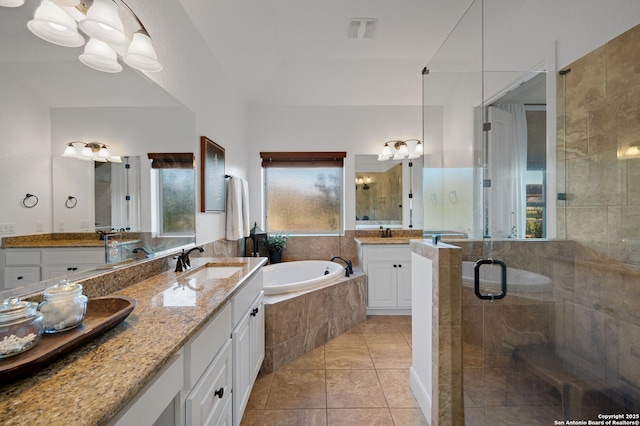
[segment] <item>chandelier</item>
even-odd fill
[[[118,56],[130,67],[147,72],[157,72],[162,70],[148,32],[138,17],[123,0],[42,0],[34,15],[34,19],[27,23],[28,29],[34,34],[44,40],[65,47],[78,47],[86,45],[83,52],[78,59],[87,66],[102,72],[115,73],[122,71],[122,67],[118,60]],[[25,0],[0,0],[0,6],[9,7],[21,7]],[[79,29],[90,38],[85,44],[85,39]],[[128,27],[133,26],[135,30],[125,29],[125,20]]]
[[[423,145],[421,141],[417,139],[408,139],[406,140],[396,140],[385,142],[382,150],[378,157],[378,161],[395,160],[401,160],[406,158],[411,159],[418,158],[423,155]]]

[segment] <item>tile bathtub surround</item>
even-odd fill
[[[266,297],[265,302],[265,358],[261,371],[266,373],[273,371],[324,344],[335,337],[365,321],[366,317],[366,277],[362,274],[340,279],[336,284],[302,294],[294,294],[282,301],[282,296]]]
[[[287,247],[283,252],[283,261],[311,260],[322,259],[328,260],[333,256],[339,256],[352,261],[354,265],[358,264],[357,244],[354,239],[367,237],[376,238],[380,238],[380,231],[376,229],[369,230],[346,230],[343,236],[291,236],[287,242]],[[412,238],[422,238],[422,230],[418,229],[393,229],[391,234],[395,237]]]
[[[257,379],[241,424],[245,426],[270,425],[306,425],[310,426],[335,425],[428,425],[409,387],[409,367],[411,363],[411,316],[370,316],[365,322],[325,343],[314,350],[270,373],[262,373]]]

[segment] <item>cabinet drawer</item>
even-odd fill
[[[220,353],[205,372],[200,380],[186,399],[186,425],[213,425],[218,424],[218,419],[222,417],[226,408],[228,412],[228,402],[231,398],[232,380],[232,352],[231,339],[227,339]]]
[[[46,280],[58,277],[64,276],[68,276],[71,281],[73,278],[71,275],[94,268],[103,264],[76,264],[72,265],[70,264],[68,265],[44,266],[42,268],[42,280]]]
[[[56,249],[47,249],[42,251],[42,263],[46,265],[57,265],[80,264],[105,264],[105,252],[104,248],[65,249],[54,248]]]
[[[4,271],[4,285],[5,289],[14,288],[30,283],[34,283],[40,281],[40,268],[36,266],[34,267],[6,267]]]
[[[39,266],[41,262],[41,252],[38,250],[11,250],[7,249],[5,252],[5,263],[7,266],[20,265],[32,265]]]
[[[411,260],[411,251],[409,245],[366,245],[363,250],[363,258],[364,262],[376,261]]]
[[[191,388],[198,380],[214,358],[230,337],[232,328],[231,317],[231,307],[228,303],[220,313],[219,313],[186,345],[187,369],[187,389]]]
[[[232,305],[233,303],[233,324],[236,325],[248,311],[262,290],[263,285],[262,270],[261,268],[251,279],[233,298]]]

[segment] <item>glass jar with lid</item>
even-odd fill
[[[20,353],[32,348],[39,340],[43,331],[43,315],[37,310],[38,304],[31,302],[24,302],[17,298],[11,298],[4,301],[0,304],[0,359],[9,357]]]
[[[43,294],[45,300],[39,305],[38,309],[44,316],[43,320],[45,333],[55,333],[65,331],[76,327],[80,325],[85,317],[87,305],[87,297],[82,294],[82,285],[75,283],[71,283],[67,280],[62,280],[57,284],[46,289]]]

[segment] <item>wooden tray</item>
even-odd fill
[[[133,310],[136,304],[135,299],[124,296],[107,296],[88,299],[86,315],[82,324],[74,329],[54,334],[43,334],[42,338],[33,348],[14,356],[0,360],[0,382],[4,383],[25,377],[48,365],[61,356],[91,340],[101,333],[112,328],[126,318]]]

